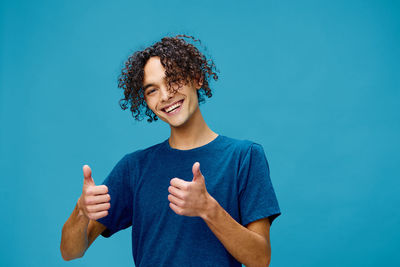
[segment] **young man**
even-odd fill
[[[159,144],[127,154],[119,161],[101,185],[96,186],[91,176],[91,169],[86,164],[83,168],[84,180],[82,193],[74,210],[62,229],[61,252],[65,260],[82,257],[90,245],[100,234],[107,237],[132,225],[132,252],[136,266],[242,266],[269,266],[271,251],[269,232],[270,225],[275,218],[281,214],[269,175],[269,166],[262,146],[251,141],[234,139],[215,133],[207,125],[198,106],[204,95],[211,97],[211,90],[207,84],[211,74],[216,81],[217,76],[212,70],[215,64],[210,64],[197,48],[180,37],[193,37],[182,35],[173,37],[166,37],[152,46],[133,54],[126,63],[119,81],[119,87],[123,88],[125,97],[121,105],[124,110],[129,102],[134,118],[140,119],[144,112],[150,122],[159,118],[170,125],[170,137]]]

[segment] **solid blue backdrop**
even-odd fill
[[[83,180],[82,166],[87,163],[92,169],[95,182],[99,185],[124,154],[165,140],[169,134],[169,127],[162,120],[152,124],[133,121],[129,111],[122,111],[117,104],[123,93],[117,86],[117,79],[124,61],[132,52],[150,45],[165,35],[188,34],[200,39],[219,70],[219,81],[210,83],[215,95],[200,107],[210,127],[218,133],[236,138],[253,140],[263,145],[270,165],[271,177],[283,213],[271,227],[272,266],[399,266],[398,252],[400,236],[399,194],[400,74],[400,2],[391,1],[191,1],[3,1],[0,5],[0,106],[1,228],[0,266],[133,266],[129,229],[118,233],[110,239],[99,237],[88,250],[83,258],[67,262],[63,261],[59,250],[62,226],[70,215],[81,193]]]

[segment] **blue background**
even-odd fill
[[[218,81],[210,83],[215,95],[200,107],[210,127],[218,133],[236,138],[253,140],[263,145],[271,167],[271,177],[283,212],[271,228],[272,266],[399,266],[400,217],[399,213],[400,87],[400,3],[396,1],[208,1],[176,1],[1,1],[0,12],[0,127],[1,175],[0,266],[132,266],[130,230],[121,231],[109,240],[99,236],[82,259],[64,262],[59,251],[62,226],[70,215],[82,190],[84,163],[91,166],[95,182],[100,184],[123,154],[166,140],[170,129],[162,120],[150,125],[146,121],[134,122],[129,111],[122,111],[117,104],[123,93],[117,86],[117,79],[124,61],[135,50],[145,48],[164,36],[185,33],[199,38],[220,71]]]

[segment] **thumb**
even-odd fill
[[[195,162],[192,168],[193,176],[193,181],[195,181],[199,179],[203,178],[203,176],[200,170],[200,164],[199,162]]]
[[[84,185],[95,185],[94,181],[91,175],[91,169],[88,165],[84,165],[83,167],[84,181]]]

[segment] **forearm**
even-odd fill
[[[70,260],[82,257],[88,247],[88,241],[87,232],[89,220],[83,213],[79,212],[78,203],[70,216],[64,225],[62,229],[62,234],[60,248],[62,256],[64,260]]]
[[[210,229],[234,258],[246,266],[250,267],[257,266],[268,266],[270,257],[270,246],[265,238],[241,225],[230,216],[219,204],[215,199],[210,196],[210,201],[207,210],[202,217]]]

